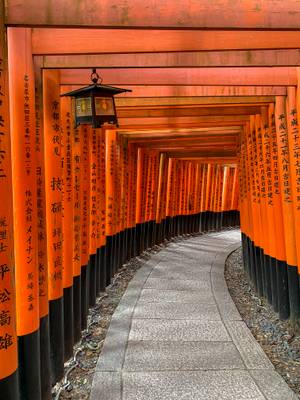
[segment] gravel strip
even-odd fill
[[[300,400],[300,335],[294,332],[288,321],[281,321],[265,299],[258,298],[244,271],[242,256],[242,249],[240,248],[232,253],[227,259],[225,269],[225,276],[230,294],[238,309],[243,319],[251,331],[253,335],[262,347],[277,371],[285,380],[292,390],[297,394]]]

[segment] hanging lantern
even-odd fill
[[[116,109],[114,99],[114,95],[126,92],[132,92],[130,90],[104,85],[102,85],[102,80],[94,68],[90,78],[93,84],[61,95],[62,96],[69,96],[74,99],[73,106],[74,106],[75,122],[76,127],[81,124],[89,124],[96,128],[101,127],[104,123],[113,124],[118,126],[118,122],[116,113]]]

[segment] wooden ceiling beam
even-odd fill
[[[127,69],[123,68],[117,69],[101,69],[101,75],[104,84],[113,85],[181,85],[185,86],[196,85],[219,85],[234,86],[238,85],[255,86],[289,86],[298,85],[296,68],[292,67],[271,67],[227,68],[223,68],[154,68],[156,69],[147,68],[141,69],[137,68]],[[61,71],[61,83],[67,85],[86,84],[90,84],[90,74],[85,70],[80,69],[68,70],[65,69]]]
[[[171,117],[180,117],[203,116],[210,116],[233,115],[246,115],[257,114],[261,113],[261,106],[244,107],[240,106],[241,107],[206,107],[172,108],[152,108],[142,109],[133,107],[127,108],[122,108],[117,110],[118,118],[148,118]]]
[[[123,107],[139,107],[146,106],[144,107],[161,106],[199,106],[220,105],[224,106],[241,105],[252,105],[250,104],[262,105],[276,102],[274,96],[245,96],[235,97],[227,96],[219,97],[221,96],[207,97],[164,97],[152,97],[143,98],[129,97],[119,97],[119,96],[115,98],[116,105],[118,108]]]
[[[219,51],[165,52],[137,53],[99,54],[55,55],[51,55],[43,56],[43,68],[89,68],[94,67],[99,68],[132,68],[137,67],[142,68],[153,67],[151,68],[164,67],[242,67],[275,66],[296,66],[300,65],[300,53],[299,49],[277,49],[273,50],[241,50]]]
[[[211,157],[213,159],[212,160],[218,157],[225,158],[235,159],[236,161],[236,152],[234,151],[220,151],[210,150],[212,151],[207,150],[203,151],[204,150],[198,151],[190,150],[192,151],[174,151],[170,152],[166,151],[166,152],[169,157],[176,158],[188,158],[186,157],[193,158],[197,158],[202,157],[206,159]]]
[[[7,0],[6,5],[5,21],[7,25],[38,26],[58,26],[125,27],[136,27],[140,28],[149,27],[155,27],[187,29],[191,28],[204,29],[214,28],[221,29],[299,29],[300,7],[298,0],[287,0],[283,1],[271,0],[258,1],[254,0],[246,0],[232,3],[232,0],[210,1],[212,0],[189,1],[188,8],[186,0],[151,0],[148,5],[142,0],[101,0],[96,1],[84,0],[74,3],[74,0],[38,0],[28,0],[24,1],[14,0]]]
[[[206,81],[206,85],[192,85],[194,86],[187,85],[183,86],[163,84],[165,85],[122,85],[123,88],[132,90],[132,92],[118,95],[115,99],[140,98],[146,98],[148,101],[148,98],[167,98],[168,103],[169,102],[179,97],[204,97],[208,99],[214,97],[221,97],[226,98],[250,96],[271,96],[273,101],[275,96],[282,96],[286,95],[286,86],[244,86],[236,85],[230,86],[222,85],[214,86],[216,85],[208,86]],[[79,83],[79,85],[62,85],[62,93],[74,89],[81,87],[84,83]]]
[[[300,31],[201,31],[163,30],[109,29],[64,29],[34,28],[32,31],[32,48],[33,54],[39,55],[72,54],[83,54],[88,55],[108,53],[128,53],[151,52],[169,52],[237,50],[280,49],[299,49]]]

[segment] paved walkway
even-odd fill
[[[289,389],[283,380],[274,370],[272,365],[242,320],[228,292],[223,273],[225,260],[228,254],[240,245],[240,232],[231,230],[187,239],[174,242],[154,256],[136,273],[113,316],[100,358],[97,366],[90,400],[267,400],[296,400],[297,398]]]

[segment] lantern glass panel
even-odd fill
[[[96,116],[105,115],[115,115],[114,105],[113,100],[111,97],[96,97],[94,98],[95,106],[95,112]]]
[[[90,97],[86,97],[84,98],[76,98],[76,117],[81,117],[92,116],[92,102]]]

